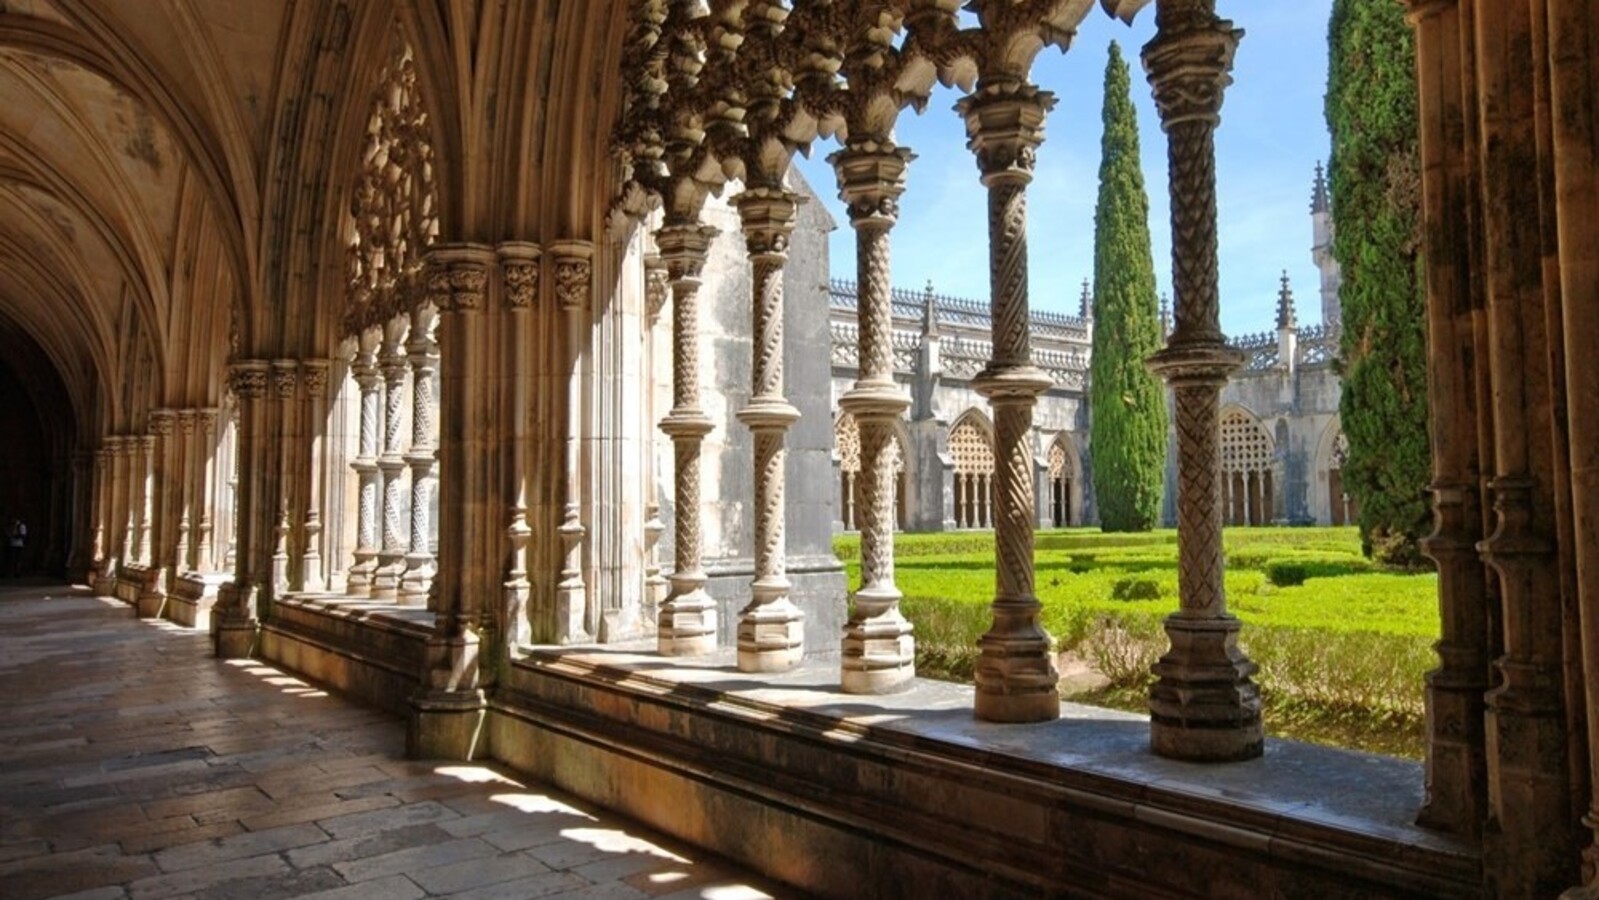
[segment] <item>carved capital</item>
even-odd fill
[[[973,151],[985,186],[1007,180],[1029,182],[1036,163],[1037,150],[1044,138],[1044,120],[1055,104],[1055,95],[1025,81],[1006,81],[987,86],[959,101],[955,107],[965,120],[968,138],[968,148]]]
[[[716,228],[694,222],[669,222],[656,232],[656,243],[666,267],[667,278],[672,282],[697,281],[701,276],[711,242],[718,233]]]
[[[1188,121],[1217,123],[1225,89],[1232,81],[1230,73],[1236,48],[1244,32],[1214,14],[1213,3],[1175,4],[1170,11],[1163,5],[1157,17],[1159,32],[1143,49],[1142,57],[1164,130]]]
[[[177,414],[175,410],[162,408],[151,410],[147,418],[147,433],[152,436],[166,437],[173,432]]]
[[[447,305],[438,308],[463,312],[476,311],[482,308],[488,277],[487,266],[481,263],[469,261],[457,261],[451,263],[448,270],[449,290]]]
[[[838,177],[840,199],[846,204],[852,225],[858,228],[867,225],[892,226],[899,214],[898,200],[905,190],[905,173],[909,162],[915,157],[908,148],[899,147],[889,140],[852,140],[846,148],[831,155],[828,160],[834,167]]]
[[[660,256],[649,256],[644,259],[646,314],[647,320],[652,323],[658,319],[669,295],[669,284],[667,264]]]
[[[240,400],[254,400],[265,396],[267,385],[269,364],[262,360],[245,360],[233,364],[229,370],[229,388]]]
[[[555,259],[554,286],[557,301],[561,309],[567,311],[586,308],[588,304],[592,278],[592,267],[588,258],[583,256],[560,256]]]
[[[194,409],[185,409],[177,412],[177,422],[179,430],[185,437],[191,436],[197,431],[201,411]]]
[[[752,260],[764,257],[781,259],[786,256],[797,217],[797,194],[784,188],[756,187],[746,190],[735,198],[746,240],[747,250]]]
[[[313,398],[322,398],[326,396],[328,379],[328,362],[324,360],[308,360],[303,363],[304,372],[303,377],[308,395]]]
[[[538,262],[541,255],[541,248],[536,243],[517,241],[507,241],[496,246],[496,253],[499,261],[506,306],[512,310],[523,310],[532,308],[537,301],[539,282]]]
[[[298,382],[298,360],[274,360],[271,365],[272,384],[274,395],[280,400],[288,400],[294,396]]]

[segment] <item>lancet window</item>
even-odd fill
[[[354,385],[350,455],[357,512],[346,583],[348,593],[419,604],[427,595],[435,567],[437,462],[439,349],[434,332],[437,314],[426,293],[422,258],[439,233],[428,115],[422,105],[412,51],[396,30],[391,37],[391,52],[375,90],[350,207],[347,293],[343,324],[347,338],[349,370]]]
[[[1049,497],[1050,520],[1053,527],[1066,527],[1073,524],[1071,507],[1073,482],[1073,472],[1064,436],[1060,436],[1052,443],[1048,451]]]
[[[1273,474],[1274,455],[1272,437],[1256,419],[1238,408],[1225,412],[1221,419],[1221,462],[1224,518],[1227,524],[1258,526],[1271,522],[1275,488]]]
[[[950,433],[949,448],[954,470],[954,514],[956,526],[960,528],[987,528],[992,526],[991,494],[995,460],[991,438],[988,431],[972,417],[968,416],[957,423]]]

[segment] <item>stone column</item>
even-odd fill
[[[671,590],[660,557],[659,541],[667,528],[661,519],[658,455],[654,441],[650,440],[646,429],[643,454],[646,491],[644,535],[645,582],[641,623],[646,630],[654,628],[661,608]],[[652,374],[657,371],[660,352],[659,322],[670,290],[667,266],[658,254],[645,258],[645,314],[644,343],[647,353],[642,370]],[[651,386],[644,389],[645,423],[654,422],[659,412],[655,389]],[[647,381],[653,385],[653,376]]]
[[[582,376],[588,308],[592,278],[592,245],[579,241],[561,241],[552,245],[556,299],[566,326],[565,343],[566,413],[562,523],[558,528],[563,554],[563,564],[556,592],[556,640],[562,644],[586,640],[596,629],[589,628],[584,568],[583,541],[586,531],[581,519],[582,486],[581,456],[583,387]]]
[[[178,478],[177,494],[178,516],[173,554],[172,577],[193,569],[194,541],[196,535],[191,513],[195,503],[197,473],[195,464],[200,458],[196,445],[199,411],[194,409],[178,410],[177,419],[179,438],[176,451]]]
[[[359,389],[359,428],[358,451],[352,466],[358,477],[357,543],[354,553],[354,561],[348,573],[347,592],[353,595],[370,592],[377,566],[378,522],[381,488],[381,474],[377,464],[381,414],[379,390],[383,382],[377,364],[377,353],[380,331],[371,327],[360,334],[357,354],[351,369]]]
[[[1242,354],[1226,345],[1219,323],[1214,135],[1236,45],[1242,33],[1214,14],[1214,0],[1164,0],[1157,8],[1158,35],[1144,48],[1143,56],[1168,144],[1172,214],[1175,327],[1166,348],[1150,359],[1150,368],[1174,390],[1178,455],[1179,611],[1165,620],[1172,647],[1155,666],[1156,682],[1151,689],[1151,742],[1156,754],[1181,759],[1215,761],[1254,758],[1264,751],[1258,688],[1250,678],[1258,668],[1236,646],[1241,623],[1227,612],[1223,575],[1219,412],[1220,392],[1230,374],[1242,365]]]
[[[1423,231],[1428,324],[1428,376],[1433,480],[1430,485],[1435,526],[1421,547],[1438,565],[1440,613],[1439,667],[1426,675],[1426,792],[1418,823],[1463,834],[1478,834],[1486,815],[1486,773],[1483,696],[1488,689],[1488,602],[1485,572],[1474,546],[1483,537],[1475,387],[1478,363],[1473,333],[1469,199],[1473,182],[1461,141],[1466,111],[1460,58],[1461,32],[1457,0],[1412,0],[1410,20],[1417,46],[1422,203],[1428,228]],[[1335,489],[1330,503],[1342,504]]]
[[[783,356],[783,268],[797,213],[797,195],[779,185],[748,186],[735,200],[740,215],[752,268],[753,346],[752,395],[747,406],[735,415],[754,433],[754,572],[751,602],[740,612],[737,633],[739,670],[750,672],[784,671],[798,664],[803,656],[803,614],[789,598],[790,583],[786,575],[785,519],[786,431],[801,415],[784,397]]]
[[[153,566],[153,535],[154,517],[153,513],[156,443],[156,433],[147,433],[136,438],[135,500],[133,507],[137,510],[135,524],[135,547],[133,554],[135,561],[144,566]],[[170,429],[170,420],[152,415],[147,418],[147,429],[158,427]]]
[[[700,406],[699,323],[699,299],[700,277],[715,230],[691,220],[671,219],[656,233],[656,242],[665,265],[673,303],[673,407],[662,421],[659,428],[672,439],[674,450],[674,572],[669,576],[670,591],[657,616],[657,649],[662,655],[701,655],[716,649],[718,627],[716,602],[704,591],[707,578],[702,561],[701,454],[703,439],[714,426]]]
[[[115,452],[109,438],[102,441],[102,446],[94,451],[93,489],[92,500],[93,528],[92,563],[96,574],[106,571],[111,553],[109,545],[109,508],[111,481]]]
[[[533,391],[537,382],[534,310],[539,296],[539,246],[528,242],[504,242],[496,247],[502,280],[502,293],[508,320],[507,362],[511,409],[511,440],[509,473],[511,502],[505,536],[509,554],[502,590],[504,642],[510,654],[531,641],[531,626],[527,608],[531,592],[528,555],[533,532],[529,520],[530,492],[533,486],[534,468],[530,463],[532,438],[530,423]]]
[[[1557,552],[1555,440],[1560,423],[1550,421],[1557,402],[1550,369],[1552,347],[1546,317],[1547,292],[1539,217],[1540,203],[1534,80],[1540,77],[1531,52],[1534,31],[1529,4],[1475,4],[1475,48],[1480,136],[1484,284],[1488,303],[1486,352],[1493,449],[1491,489],[1495,519],[1492,533],[1477,546],[1499,583],[1503,654],[1494,663],[1498,684],[1487,694],[1485,718],[1489,815],[1495,826],[1484,845],[1489,894],[1502,897],[1546,897],[1571,884],[1577,873],[1570,849],[1574,843],[1563,674],[1564,602]]]
[[[907,688],[915,674],[913,628],[900,611],[901,594],[894,582],[894,510],[895,474],[891,465],[896,422],[910,405],[910,399],[893,380],[890,232],[896,218],[911,152],[886,140],[862,139],[830,157],[838,176],[841,198],[846,204],[857,239],[858,379],[839,400],[839,407],[854,417],[859,427],[861,456],[859,509],[854,510],[853,523],[861,532],[861,588],[855,593],[853,613],[845,628],[842,645],[842,688],[846,693],[877,694]]]
[[[1049,636],[1040,623],[1041,605],[1034,592],[1033,451],[1029,440],[1036,397],[1051,387],[1052,381],[1031,360],[1026,227],[1026,193],[1043,133],[1043,123],[1055,97],[1022,79],[1000,77],[980,84],[976,92],[957,103],[988,194],[992,337],[992,356],[986,368],[974,379],[973,388],[991,402],[995,425],[995,472],[978,477],[987,489],[978,502],[996,531],[997,581],[991,628],[979,639],[981,655],[976,667],[975,716],[988,721],[1027,722],[1052,720],[1059,715],[1058,677]]]
[[[1571,892],[1571,900],[1599,899],[1599,720],[1599,559],[1599,361],[1592,352],[1592,337],[1599,332],[1599,166],[1595,166],[1592,124],[1599,119],[1599,84],[1591,58],[1581,58],[1582,48],[1593,48],[1599,40],[1599,5],[1593,0],[1551,0],[1549,7],[1550,47],[1556,48],[1552,70],[1553,139],[1565,351],[1566,397],[1570,436],[1574,530],[1585,697],[1567,699],[1571,704],[1586,700],[1587,722],[1588,811],[1582,822],[1591,832],[1583,837],[1585,889]]]
[[[173,527],[170,517],[172,506],[170,501],[176,468],[174,456],[177,415],[175,410],[162,408],[151,411],[147,421],[149,449],[147,494],[146,498],[148,542],[148,563],[154,568],[175,566],[171,557]]]
[[[426,643],[422,689],[412,700],[413,711],[407,734],[407,753],[416,758],[469,759],[481,752],[480,740],[485,712],[479,660],[482,601],[494,589],[480,560],[499,560],[499,525],[481,516],[494,489],[487,478],[485,430],[491,427],[490,374],[481,362],[490,343],[484,313],[495,252],[491,247],[473,244],[435,246],[428,263],[427,282],[430,299],[438,310],[441,372],[439,465],[441,484],[438,566],[433,583],[436,627]]]
[[[216,655],[220,658],[247,658],[253,648],[257,623],[257,602],[263,575],[263,533],[271,517],[270,508],[263,512],[262,505],[272,503],[266,489],[267,389],[270,363],[256,359],[236,361],[229,370],[230,386],[236,400],[237,432],[234,545],[234,579],[221,587],[212,613]]]
[[[301,591],[320,592],[326,589],[327,581],[323,568],[322,543],[322,511],[324,500],[324,454],[327,426],[327,395],[329,362],[324,359],[313,359],[302,362],[302,378],[305,389],[305,417],[303,423],[307,462],[305,473],[307,479],[299,580]]]
[[[271,489],[269,495],[274,516],[270,579],[272,599],[296,587],[291,581],[293,560],[291,554],[292,531],[291,508],[295,494],[293,476],[297,470],[295,455],[299,439],[297,418],[294,413],[299,381],[299,361],[291,359],[280,359],[272,361],[273,413],[275,418],[273,434],[277,452],[277,477],[269,482]]]
[[[407,374],[409,368],[403,345],[408,322],[404,316],[396,316],[384,324],[379,363],[384,382],[383,447],[376,464],[381,474],[381,545],[371,591],[373,598],[393,598],[397,596],[400,579],[404,572],[407,540],[404,510],[406,500],[403,476],[406,465],[402,450],[402,425],[405,407]]]
[[[199,452],[204,460],[198,498],[199,515],[198,534],[196,540],[196,568],[202,572],[215,572],[213,535],[214,531],[214,507],[220,500],[222,492],[216,483],[218,446],[217,442],[219,410],[215,409],[202,409],[197,411],[197,416],[200,446]]]
[[[409,550],[405,558],[406,568],[397,593],[404,604],[425,604],[435,570],[431,544],[433,533],[430,517],[430,502],[437,478],[435,447],[436,404],[434,382],[439,360],[438,349],[433,333],[437,312],[430,302],[423,301],[412,310],[407,345],[412,378],[412,429],[411,444],[405,460],[410,469],[411,486]]]

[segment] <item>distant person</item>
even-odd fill
[[[27,527],[21,519],[14,517],[7,529],[6,535],[7,549],[7,574],[12,577],[19,577],[22,572],[22,566],[27,534]]]

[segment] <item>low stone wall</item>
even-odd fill
[[[274,603],[270,620],[262,624],[256,656],[378,707],[403,716],[410,712],[410,699],[418,689],[424,660],[425,643],[431,632],[431,615],[422,610],[406,609],[333,597],[289,596]]]
[[[209,631],[211,611],[216,601],[219,587],[231,577],[226,573],[202,573],[188,572],[174,578],[165,613],[170,620],[182,626]]]
[[[1409,824],[1422,792],[1420,766],[1403,761],[1273,740],[1265,760],[1220,766],[1175,763],[1149,754],[1147,721],[1123,714],[1074,706],[1057,722],[1026,726],[978,724],[970,714],[969,687],[921,681],[909,694],[863,699],[836,694],[836,672],[756,678],[723,668],[685,666],[603,650],[549,650],[517,662],[491,700],[489,754],[524,772],[814,893],[839,897],[936,896],[1007,897],[1074,896],[1469,896],[1481,893],[1474,849]]]

